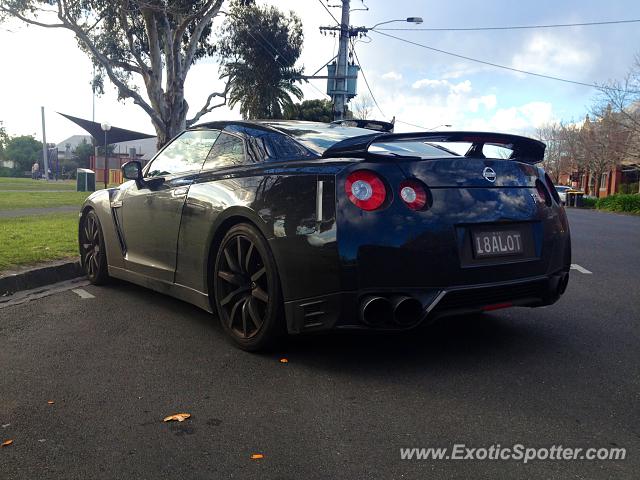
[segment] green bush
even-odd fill
[[[638,214],[640,214],[640,194],[618,194],[598,199],[596,205],[598,209],[619,212],[628,212]]]
[[[18,169],[13,169],[6,167],[0,167],[0,177],[21,177],[23,176],[23,172]]]
[[[584,196],[582,200],[582,207],[585,208],[596,208],[597,198]]]

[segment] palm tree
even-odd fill
[[[262,73],[246,64],[242,63],[227,64],[227,70],[229,78],[229,90],[228,105],[233,108],[240,103],[240,112],[244,119],[254,118],[273,119],[283,118],[283,112],[294,104],[292,96],[300,100],[303,96],[301,89],[294,84],[296,77],[300,78],[301,70],[292,68],[278,68],[272,71]]]
[[[302,68],[296,68],[295,64],[302,50],[303,37],[301,20],[292,11],[287,16],[275,7],[250,4],[238,0],[233,3],[227,22],[223,28],[223,38],[218,47],[218,54],[221,58],[221,78],[228,77],[228,103],[231,108],[239,104],[243,118],[283,118],[283,112],[293,105],[293,96],[299,100],[303,97],[302,90],[294,83],[301,81]]]

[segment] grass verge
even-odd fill
[[[0,190],[50,190],[73,191],[76,189],[76,184],[75,180],[53,181],[35,180],[24,178],[0,177]]]
[[[0,219],[0,272],[13,267],[78,256],[77,234],[78,214],[73,213]]]
[[[10,210],[26,208],[45,208],[63,206],[80,206],[85,199],[89,196],[90,192],[61,191],[59,192],[29,192],[11,191],[13,192],[0,191],[0,210]]]

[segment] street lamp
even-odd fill
[[[104,132],[104,183],[105,189],[108,188],[108,167],[107,144],[107,132],[111,129],[111,125],[106,122],[101,123],[101,127]]]
[[[382,22],[376,24],[372,27],[368,27],[367,29],[369,30],[373,30],[377,27],[381,25],[396,22],[403,22],[419,24],[423,23],[423,21],[422,17],[409,17],[405,19],[400,19],[390,20]]]

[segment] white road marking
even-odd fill
[[[94,298],[96,297],[83,289],[73,289],[72,291],[78,295],[83,299],[87,299]]]
[[[580,273],[587,274],[592,274],[592,272],[581,266],[577,264],[571,264],[571,267],[569,268],[579,271]]]
[[[84,286],[89,285],[89,283],[84,277],[70,280],[29,290],[19,291],[12,295],[8,295],[4,297],[0,297],[0,309],[6,308],[42,298]]]

